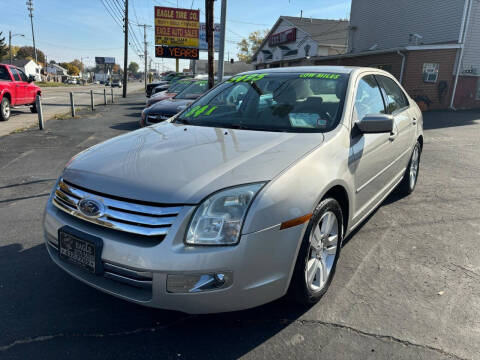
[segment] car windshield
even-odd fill
[[[196,98],[207,90],[207,81],[205,80],[198,80],[200,81],[196,81],[190,82],[190,85],[189,85],[181,91],[174,97],[177,99],[196,99]]]
[[[347,82],[349,74],[325,73],[254,73],[245,75],[238,75],[221,84],[192,104],[179,114],[175,121],[180,123],[203,126],[272,131],[301,132],[325,132],[334,129],[339,122],[342,115]]]
[[[168,92],[171,93],[178,93],[185,89],[187,87],[192,84],[192,81],[185,80],[181,80],[176,83],[168,88]]]

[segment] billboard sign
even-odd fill
[[[155,46],[155,57],[169,58],[182,59],[199,60],[199,50],[196,48],[179,47],[171,46]]]
[[[155,45],[198,48],[199,38],[199,10],[195,10],[165,7],[155,6]]]
[[[95,57],[95,61],[97,65],[110,64],[115,64],[115,58],[113,57]]]
[[[199,50],[206,51],[208,50],[208,45],[206,39],[206,24],[204,23],[200,23],[199,40]],[[214,51],[219,52],[220,44],[220,28],[221,30],[220,24],[215,24],[214,27],[214,47],[215,47]]]

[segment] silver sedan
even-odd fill
[[[306,306],[317,302],[327,290],[333,278],[343,241],[395,188],[407,195],[415,189],[423,143],[422,114],[415,103],[391,74],[378,69],[342,67],[299,67],[262,70],[240,74],[215,87],[171,119],[101,143],[75,156],[64,169],[47,203],[44,224],[47,249],[54,262],[74,277],[109,294],[143,305],[192,313],[224,312],[258,306],[288,294]]]

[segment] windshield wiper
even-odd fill
[[[187,120],[183,118],[178,118],[178,116],[175,120],[176,123],[178,123],[186,125],[190,125],[190,122]]]

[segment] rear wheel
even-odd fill
[[[7,97],[3,97],[3,98],[0,104],[0,120],[5,121],[6,121],[10,118],[11,112],[11,108],[10,101]]]
[[[291,296],[299,303],[305,305],[312,305],[319,301],[321,297],[325,294],[332,280],[340,253],[341,246],[343,238],[343,219],[341,207],[335,199],[331,198],[327,198],[320,203],[315,210],[305,233],[297,259],[289,290]]]
[[[418,179],[420,159],[421,155],[422,148],[418,140],[412,152],[411,158],[408,165],[403,178],[399,186],[399,190],[402,194],[407,195],[411,194],[414,190]]]

